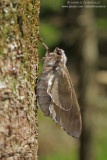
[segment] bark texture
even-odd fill
[[[37,160],[38,140],[37,142],[38,130],[37,124],[36,103],[36,97],[34,92],[35,84],[35,79],[37,79],[38,61],[37,57],[38,51],[37,39],[39,31],[39,12],[40,0],[1,0],[0,3],[0,160]]]

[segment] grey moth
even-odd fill
[[[44,43],[44,45],[47,50],[44,60],[43,70],[40,76],[37,87],[37,91],[38,101],[41,109],[44,115],[50,117],[62,128],[71,136],[76,137],[74,138],[79,138],[79,137],[81,133],[82,126],[81,117],[80,111],[77,99],[73,85],[71,80],[70,75],[66,66],[67,58],[63,50],[58,48],[54,48],[56,49],[52,52],[50,52],[48,48]]]

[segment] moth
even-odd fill
[[[55,48],[53,52],[50,52],[48,47],[43,43],[43,44],[47,51],[46,52],[46,56],[45,54],[44,61],[43,70],[40,76],[37,87],[37,92],[38,100],[40,107],[42,111],[45,116],[50,117],[62,128],[71,136],[76,137],[74,138],[79,138],[79,137],[81,133],[82,126],[81,117],[79,106],[75,92],[70,76],[70,75],[66,66],[67,58],[64,52],[64,50],[57,48]]]

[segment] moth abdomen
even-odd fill
[[[37,92],[38,96],[46,96],[47,88],[43,88],[39,87],[41,88],[37,88]]]
[[[38,96],[38,100],[40,107],[43,112],[45,116],[49,116],[50,114],[49,107],[48,106],[50,105],[51,101],[51,97],[49,96]]]
[[[38,101],[41,109],[45,116],[49,116],[50,115],[49,106],[51,102],[51,98],[47,93],[47,85],[48,85],[46,80],[44,80],[45,78],[44,77],[40,77],[40,80],[39,80],[37,89]]]
[[[40,107],[42,111],[44,114],[44,116],[49,116],[50,114],[50,112],[48,108],[47,109],[47,104],[40,104]]]
[[[39,105],[40,104],[50,104],[51,101],[51,97],[49,96],[38,96]]]

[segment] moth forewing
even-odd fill
[[[56,71],[55,75],[56,74],[53,81],[52,86],[50,90],[48,88],[48,93],[51,97],[53,102],[60,108],[64,110],[70,110],[72,106],[72,90],[70,80],[68,77],[68,76],[65,70],[59,69],[59,71]]]
[[[80,138],[79,137],[81,133],[81,123],[80,118],[78,114],[78,111],[76,109],[78,108],[72,107],[71,110],[67,111],[65,111],[61,109],[52,102],[51,103],[49,107],[50,113],[51,118],[62,128],[70,135],[76,138]]]
[[[54,95],[56,92],[57,91],[54,91],[54,88],[56,90],[56,87],[55,85],[52,87],[52,91],[51,90],[52,94],[51,96],[52,100],[50,106],[49,104],[50,115],[53,120],[59,125],[70,135],[76,138],[80,138],[79,137],[81,133],[82,126],[81,117],[80,111],[77,99],[72,82],[71,81],[70,75],[68,75],[68,80],[70,83],[68,86],[68,88],[70,88],[72,92],[72,99],[69,98],[71,96],[68,94],[64,94],[64,96],[62,96],[62,91],[60,94],[59,90],[57,90],[58,94],[57,92],[56,96],[55,98]],[[70,109],[61,108],[60,105],[60,103],[61,105],[63,101],[64,105],[70,105]],[[58,87],[58,80],[56,79],[57,89]],[[62,90],[64,91],[64,89],[62,86]],[[63,81],[64,79],[62,78],[61,80]],[[60,77],[57,78],[60,79]],[[55,82],[53,83],[55,84]],[[59,84],[61,84],[60,82]],[[53,93],[53,92],[55,92],[55,93]],[[59,92],[59,96],[58,95]],[[70,99],[70,101],[68,100]],[[67,89],[67,86],[66,87]]]

